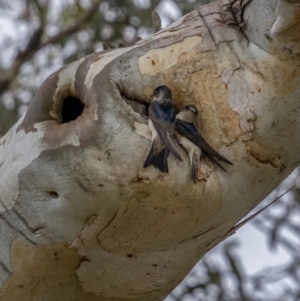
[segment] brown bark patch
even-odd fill
[[[19,239],[15,239],[12,243],[10,257],[12,268],[12,273],[3,286],[0,291],[0,297],[1,301],[5,301],[20,300],[24,301],[43,300],[57,300],[58,295],[60,300],[68,301],[79,300],[101,300],[92,294],[84,293],[80,285],[75,271],[82,262],[85,259],[79,255],[76,250],[72,249],[65,243],[57,243],[37,247],[30,245]]]

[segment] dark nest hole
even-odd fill
[[[55,191],[50,191],[49,193],[50,197],[54,198],[58,198],[59,196],[59,194]]]
[[[62,123],[68,123],[68,122],[76,120],[82,113],[85,107],[81,100],[77,98],[72,96],[68,96],[68,97],[64,99],[62,109],[61,116],[62,114]]]

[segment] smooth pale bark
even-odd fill
[[[53,74],[41,85],[27,112],[0,142],[0,236],[0,301],[13,300],[43,301],[58,300],[162,300],[183,278],[204,254],[223,239],[233,226],[285,178],[300,162],[300,116],[300,30],[299,1],[268,0],[236,1],[230,5],[230,0],[215,2],[185,16],[165,29],[130,47],[96,53],[66,66]],[[153,88],[164,83],[171,88],[178,109],[193,102],[199,109],[198,127],[212,146],[234,163],[234,167],[224,166],[229,172],[224,172],[202,157],[196,186],[191,180],[188,158],[182,150],[183,163],[169,156],[169,174],[163,174],[152,167],[143,170],[143,163],[149,151],[150,143],[146,120],[137,111],[143,112],[147,107],[140,103],[149,103]],[[69,95],[79,98],[85,105],[84,113],[73,122],[61,123],[62,101]]]

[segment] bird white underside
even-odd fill
[[[152,138],[152,144],[153,142],[158,136],[158,134],[155,128],[154,127],[154,126],[150,118],[148,120],[148,125],[150,132],[151,130]]]
[[[183,136],[176,132],[176,136],[178,140],[179,144],[181,144],[188,153],[191,167],[192,167],[193,157],[194,154],[196,154],[196,158],[197,157],[199,161],[202,154],[202,150],[199,147],[194,144],[189,140]]]

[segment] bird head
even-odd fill
[[[186,106],[185,106],[183,110],[190,112],[190,114],[196,115],[194,116],[197,117],[198,113],[198,109],[193,105],[188,105]]]
[[[198,114],[198,112],[197,108],[193,105],[186,105],[176,116],[176,118],[189,123],[194,123]]]
[[[166,86],[162,85],[154,89],[153,94],[151,95],[153,98],[154,99],[172,99],[172,94],[170,89]]]

